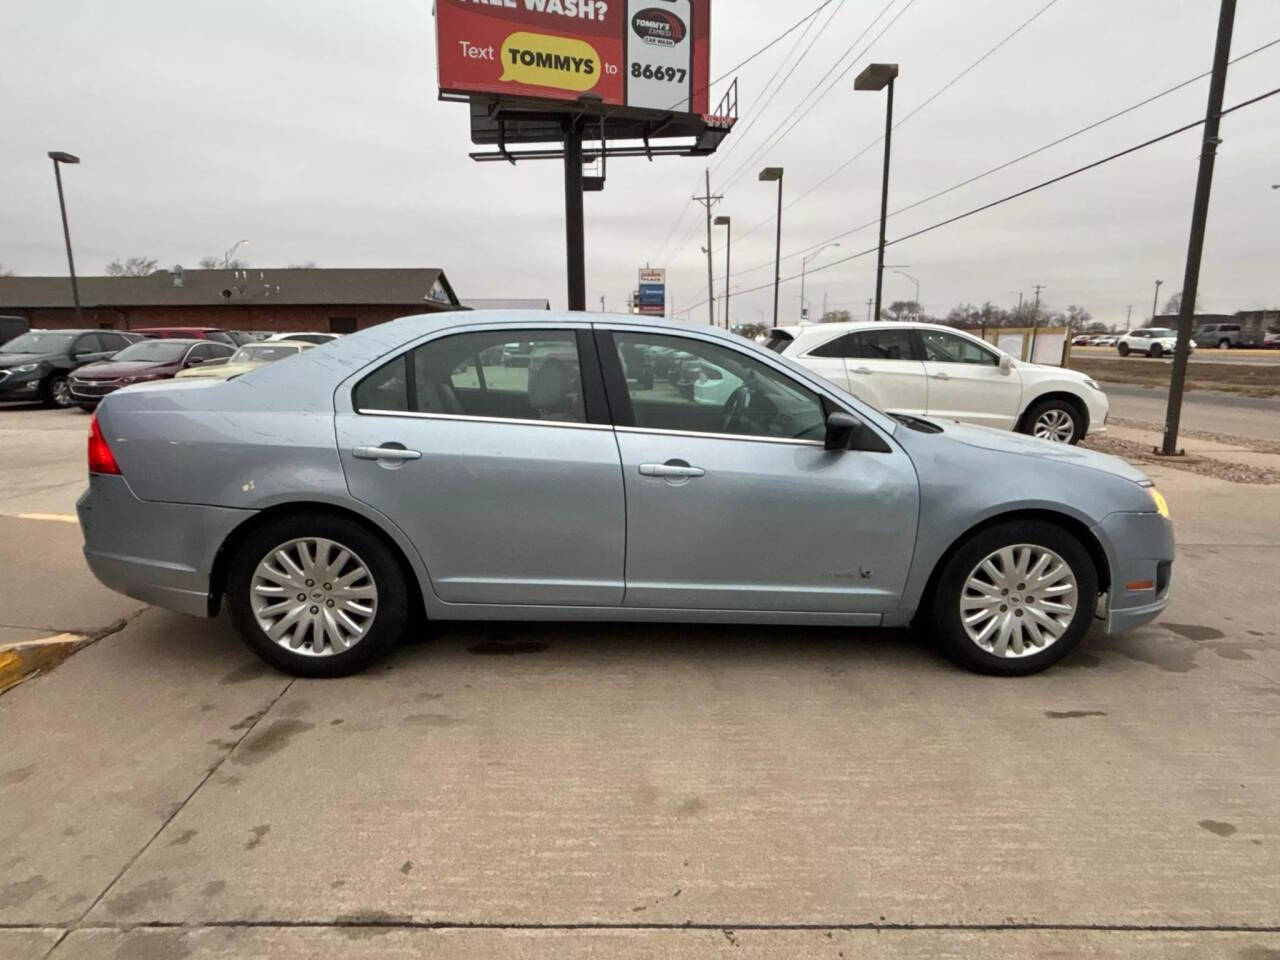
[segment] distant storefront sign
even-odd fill
[[[643,315],[660,316],[665,316],[666,296],[665,269],[641,268],[639,272],[639,279],[637,293],[638,312]]]

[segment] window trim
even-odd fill
[[[602,402],[605,396],[604,387],[598,381],[598,366],[590,361],[594,354],[590,327],[548,324],[537,326],[461,328],[445,331],[416,341],[402,348],[402,352],[358,372],[350,382],[349,399],[352,413],[358,416],[370,415],[528,425],[612,429],[607,406]],[[580,421],[556,421],[460,414],[431,413],[414,410],[403,411],[361,407],[357,401],[357,391],[365,380],[399,360],[403,362],[407,403],[417,403],[416,366],[412,359],[415,352],[452,337],[496,333],[507,339],[512,333],[558,333],[571,335],[578,354],[579,374],[583,388],[584,419]]]

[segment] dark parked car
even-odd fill
[[[118,332],[94,330],[30,331],[0,346],[0,400],[21,400],[40,401],[49,406],[67,407],[73,405],[68,379],[70,372],[88,364],[107,359],[130,344],[130,338]]]
[[[147,338],[160,339],[167,338],[211,340],[235,347],[240,345],[230,332],[219,328],[199,327],[156,327],[152,328],[140,328],[132,331]]]
[[[127,347],[108,360],[83,366],[70,375],[69,384],[72,398],[83,409],[91,412],[105,395],[130,384],[173,378],[179,371],[219,359],[224,361],[234,352],[233,348],[224,344],[207,340],[163,338],[154,340],[142,340]]]
[[[0,346],[30,330],[29,322],[25,318],[17,316],[0,316]]]

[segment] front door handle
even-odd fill
[[[864,366],[862,367],[853,368],[852,373],[860,375],[871,375],[874,371]]]
[[[684,464],[665,463],[661,464],[653,463],[643,463],[639,465],[639,473],[644,476],[687,479],[705,476],[705,469]]]
[[[385,444],[381,446],[357,446],[352,449],[353,458],[365,460],[404,461],[420,459],[422,455],[419,451],[406,449],[401,445]]]
[[[951,379],[947,373],[943,372],[937,372],[929,375],[932,379],[946,380]]]

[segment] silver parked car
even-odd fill
[[[90,429],[90,488],[78,502],[88,564],[103,583],[130,596],[194,616],[215,616],[224,597],[247,644],[277,668],[308,677],[356,672],[393,648],[413,622],[454,619],[683,621],[901,627],[922,623],[959,664],[994,674],[1025,674],[1044,668],[1070,652],[1096,617],[1111,632],[1151,621],[1167,605],[1174,540],[1164,501],[1144,475],[1115,457],[1005,432],[878,411],[801,366],[749,341],[713,330],[599,314],[470,313],[403,318],[224,382],[196,381],[127,388],[105,398]],[[684,355],[698,372],[690,390],[623,358]],[[500,346],[526,342],[536,363],[507,367]]]

